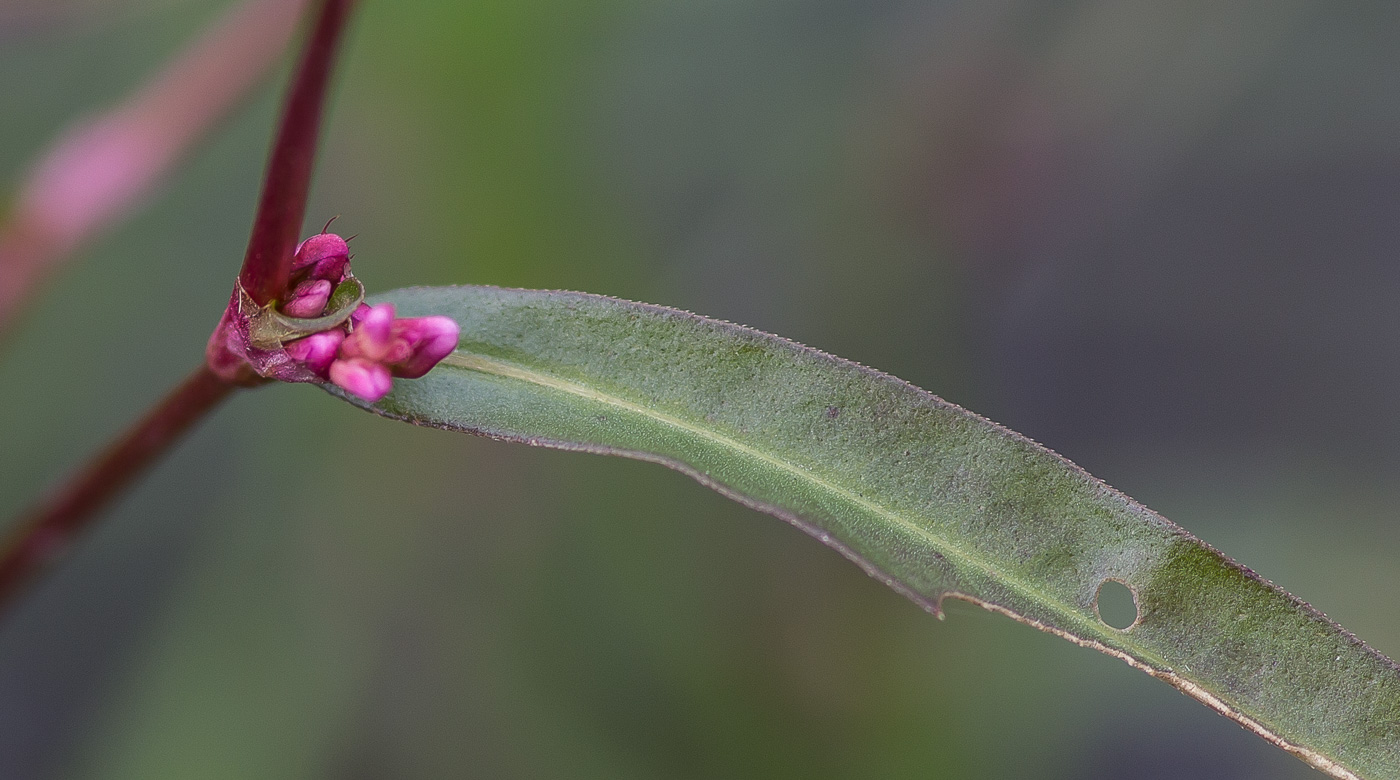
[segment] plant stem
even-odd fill
[[[304,218],[327,87],[335,54],[354,0],[324,0],[298,66],[286,103],[265,175],[264,184],[239,281],[259,306],[279,297],[287,285],[291,261]]]
[[[21,588],[68,550],[72,542],[96,517],[99,510],[144,472],[190,428],[234,389],[213,375],[206,366],[202,365],[141,420],[93,460],[78,474],[26,514],[0,545],[0,610],[12,601]]]
[[[235,388],[202,365],[133,427],[24,517],[0,544],[0,610],[10,603],[23,587],[69,549],[74,539],[93,522],[101,509],[142,474],[189,429]],[[336,49],[355,0],[323,0],[295,73],[265,173],[263,188],[239,282],[262,304],[278,296],[286,286],[290,263],[304,214],[326,91]]]

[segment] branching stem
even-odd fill
[[[235,388],[203,365],[118,439],[19,521],[0,545],[0,610],[7,606],[26,585],[71,547],[73,540],[92,524],[101,509],[131,484]],[[287,284],[292,257],[304,215],[329,77],[338,45],[355,0],[322,0],[290,87],[265,174],[264,184],[239,280],[260,305],[276,298]]]
[[[218,379],[202,364],[198,369],[146,415],[77,474],[28,513],[0,544],[0,609],[4,608],[27,582],[67,551],[73,539],[92,523],[101,509],[172,447],[191,426],[219,404],[234,388]]]

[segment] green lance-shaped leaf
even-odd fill
[[[788,520],[850,558],[871,574],[936,614],[945,597],[964,599],[1122,660],[1175,686],[1334,777],[1400,779],[1400,667],[1310,607],[1044,447],[899,379],[769,334],[672,309],[577,293],[457,287],[404,289],[374,299],[395,303],[401,316],[448,315],[461,325],[460,347],[420,381],[397,381],[392,394],[367,408],[386,417],[529,444],[633,457],[666,464],[751,507]],[[1139,617],[1122,631],[1098,617],[1097,592],[1109,580],[1122,582],[1135,593]]]

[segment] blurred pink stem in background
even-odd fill
[[[31,258],[59,257],[53,247],[69,248],[106,222],[134,195],[144,190],[190,141],[252,83],[286,41],[295,15],[307,5],[299,0],[253,0],[182,57],[129,106],[78,130],[39,166],[13,223],[6,230],[7,245],[24,249],[29,267],[43,268]],[[94,521],[99,511],[128,487],[235,388],[205,364],[103,452],[37,504],[0,541],[0,609],[4,608],[24,586],[53,564]],[[287,281],[294,258],[290,247],[284,256],[274,251],[304,213],[328,83],[338,45],[355,0],[321,0],[284,104],[240,278]],[[84,220],[45,222],[43,207],[66,210],[65,197],[88,204]],[[158,126],[176,115],[186,118],[182,131],[172,131]],[[242,85],[239,89],[219,89],[220,81],[230,78]],[[256,53],[262,55],[257,68],[243,67]],[[204,108],[187,112],[181,101],[195,102]],[[165,140],[165,146],[146,142],[151,135]]]
[[[0,228],[0,337],[4,334],[36,284],[85,241],[117,220],[142,197],[267,74],[290,40],[308,0],[249,0],[234,8],[127,101],[103,114],[78,122],[38,161],[21,187],[9,217]]]

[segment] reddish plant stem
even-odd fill
[[[304,218],[328,83],[339,42],[354,0],[324,0],[296,71],[266,170],[263,188],[239,280],[254,301],[262,305],[278,298],[287,286],[291,262]]]
[[[206,366],[201,366],[145,416],[57,491],[31,510],[0,544],[0,610],[8,605],[23,586],[65,553],[75,538],[92,523],[101,509],[175,444],[188,429],[227,396],[233,388],[213,375]]]
[[[76,475],[29,512],[0,543],[0,610],[7,606],[26,585],[71,547],[72,542],[96,519],[98,512],[136,479],[235,388],[215,375],[206,364],[198,369],[144,417]],[[286,286],[292,256],[304,214],[327,85],[336,49],[355,0],[323,0],[294,76],[266,170],[263,189],[239,280],[260,304],[276,298]]]

